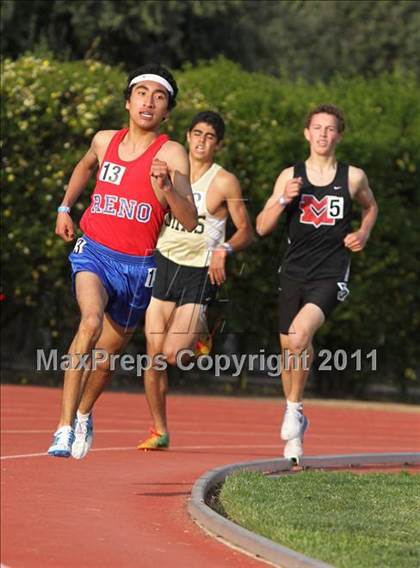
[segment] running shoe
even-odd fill
[[[146,451],[149,450],[164,450],[169,448],[169,432],[160,433],[151,428],[150,433],[151,435],[138,445],[137,449]]]
[[[207,355],[211,352],[213,345],[213,338],[216,334],[217,330],[221,324],[221,320],[218,320],[211,331],[209,331],[209,325],[207,319],[207,307],[201,305],[200,319],[202,332],[198,338],[194,346],[194,356],[197,357],[201,355]]]
[[[305,418],[302,412],[298,410],[294,410],[286,408],[281,429],[281,438],[286,441],[297,438],[301,435],[302,430]]]
[[[197,357],[201,355],[207,355],[211,352],[213,342],[212,337],[210,334],[206,333],[201,335],[200,335],[194,347],[194,355]]]
[[[284,448],[284,452],[283,454],[285,458],[291,460],[297,464],[299,463],[300,459],[303,455],[303,443],[305,431],[308,429],[309,421],[306,416],[303,416],[302,430],[300,436],[292,439],[288,440]]]
[[[93,439],[93,420],[92,413],[90,413],[87,421],[80,421],[76,416],[74,424],[74,441],[71,448],[71,454],[73,458],[77,459],[81,459],[85,457],[89,451],[92,445]]]
[[[56,457],[63,457],[68,458],[71,454],[71,450],[74,438],[74,429],[70,426],[63,426],[56,431],[53,436],[53,440],[51,445],[48,450],[48,455]]]

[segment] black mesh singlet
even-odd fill
[[[344,245],[343,240],[347,234],[351,232],[352,200],[350,196],[348,184],[348,165],[339,162],[334,180],[328,186],[315,186],[310,183],[307,176],[305,162],[294,165],[294,177],[302,177],[303,183],[300,194],[287,206],[286,212],[289,244],[282,263],[281,272],[290,278],[300,281],[316,280],[334,278],[341,280],[347,280],[350,258],[350,254]]]

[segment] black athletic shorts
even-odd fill
[[[155,257],[157,270],[152,292],[152,297],[165,301],[175,302],[178,307],[189,303],[208,305],[214,298],[217,290],[217,286],[211,284],[208,275],[208,267],[191,267],[175,263],[163,255],[159,251],[155,251]]]
[[[312,303],[316,305],[323,311],[325,318],[329,316],[338,303],[343,302],[349,295],[348,283],[343,281],[337,281],[336,279],[318,280],[307,282],[301,282],[291,279],[280,273],[279,278],[279,332],[283,334],[288,334],[289,329],[293,320],[302,307],[308,303]]]

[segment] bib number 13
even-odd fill
[[[118,164],[115,164],[111,162],[104,162],[101,169],[99,179],[102,181],[110,183],[117,185],[120,185],[121,182],[126,169],[125,167]]]

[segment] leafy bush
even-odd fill
[[[303,81],[293,82],[243,70],[229,61],[221,59],[185,69],[177,75],[180,88],[180,98],[166,129],[173,138],[183,141],[189,121],[197,111],[209,108],[219,111],[228,123],[225,144],[217,160],[239,177],[253,218],[261,209],[280,170],[307,156],[307,150],[302,131],[304,116],[311,107],[321,102],[333,102],[342,107],[347,117],[347,130],[338,152],[338,157],[366,170],[380,208],[379,220],[365,252],[353,256],[351,299],[337,310],[318,335],[318,347],[345,348],[349,353],[358,348],[377,349],[380,376],[393,376],[403,390],[409,379],[416,379],[419,350],[416,335],[420,323],[418,285],[415,277],[419,272],[419,241],[417,211],[420,200],[417,178],[420,161],[420,102],[418,83],[414,76],[395,73],[373,79],[336,77],[330,84],[309,85]],[[32,306],[40,321],[46,322],[57,334],[68,325],[68,314],[64,311],[69,293],[68,246],[53,235],[56,212],[73,166],[86,150],[94,132],[103,128],[120,128],[126,117],[121,93],[126,79],[122,71],[96,62],[61,63],[25,56],[15,62],[5,61],[3,88],[3,176],[8,188],[3,193],[4,248],[3,255],[6,312],[11,316],[22,306]],[[222,293],[231,299],[225,312],[226,330],[245,332],[245,348],[276,347],[277,294],[276,271],[285,247],[284,226],[281,222],[277,231],[236,256],[231,266],[229,281]],[[77,207],[80,213],[87,204],[88,189]],[[356,377],[366,380],[372,373],[359,373],[352,378],[354,388]]]
[[[225,149],[221,152],[220,161],[239,176],[254,218],[264,204],[279,171],[308,155],[303,135],[303,118],[310,108],[321,102],[333,102],[342,107],[347,118],[347,131],[338,150],[338,158],[363,168],[367,173],[380,207],[379,219],[365,252],[353,256],[350,300],[336,311],[318,335],[318,347],[345,348],[349,354],[361,347],[365,353],[377,347],[380,377],[392,375],[404,391],[407,379],[415,379],[419,356],[417,338],[420,321],[418,287],[415,275],[419,273],[419,234],[416,210],[420,203],[420,194],[417,180],[420,157],[420,95],[417,81],[414,76],[400,74],[384,75],[374,79],[346,79],[337,77],[329,84],[309,85],[303,81],[291,82],[261,75],[247,73],[228,61],[220,60],[215,63],[185,70],[180,79],[182,100],[171,124],[175,133],[182,133],[188,122],[183,115],[190,117],[198,110],[209,107],[220,111],[227,120],[227,135]],[[235,308],[228,312],[234,328],[245,329],[254,336],[254,345],[269,344],[275,337],[277,312],[276,291],[276,268],[284,251],[285,241],[284,226],[239,256],[248,265],[244,276],[230,280],[230,295]],[[368,370],[364,373],[353,374],[351,379],[360,378],[359,390],[363,391],[366,381],[375,375]],[[361,217],[355,215],[355,226]],[[242,265],[237,262],[238,273]]]
[[[57,335],[63,296],[68,295],[69,273],[67,259],[68,246],[54,235],[57,204],[61,203],[72,168],[87,149],[94,133],[105,126],[119,128],[124,122],[121,72],[96,62],[59,64],[49,59],[40,60],[28,55],[15,62],[6,61],[3,68],[2,146],[3,152],[3,177],[6,187],[2,195],[4,231],[3,255],[6,316],[13,317],[14,311],[10,306],[36,306],[43,319],[53,330],[53,335]],[[82,211],[88,202],[87,195],[76,207],[76,215]]]

